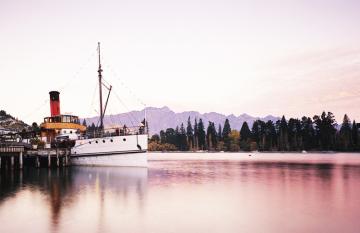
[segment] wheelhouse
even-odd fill
[[[56,115],[58,116],[46,117],[44,119],[44,123],[69,123],[80,124],[80,121],[78,116],[68,115]]]

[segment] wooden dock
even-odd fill
[[[23,167],[23,155],[25,151],[25,147],[23,146],[15,146],[9,145],[11,146],[0,146],[0,168],[5,167],[10,167],[12,170],[15,166],[15,158],[18,162],[18,166],[21,170]]]
[[[40,149],[35,150],[33,149],[29,149],[22,145],[13,145],[0,145],[0,169],[21,169],[25,166],[33,166],[37,168],[44,167],[64,167],[70,165],[70,149],[64,148]]]

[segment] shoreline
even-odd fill
[[[263,154],[311,154],[315,153],[320,154],[336,154],[341,153],[352,154],[356,153],[360,154],[360,152],[358,151],[304,151],[306,152],[300,151],[239,151],[235,152],[227,151],[147,151],[147,153],[160,153],[177,154],[181,153],[182,154],[239,154],[237,153],[244,154],[256,154],[254,153]]]

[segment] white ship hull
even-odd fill
[[[71,164],[76,165],[99,166],[112,166],[135,167],[147,167],[147,135],[128,135],[126,136],[118,136],[102,138],[94,138],[90,139],[76,140],[75,146],[71,150]]]

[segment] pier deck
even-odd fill
[[[69,156],[70,158],[70,149],[64,148],[40,149],[30,149],[26,146],[19,144],[17,145],[13,143],[8,145],[0,145],[0,169],[4,168],[5,169],[9,168],[12,169],[19,168],[17,169],[22,169],[24,165],[29,166],[34,166],[38,168],[43,167],[59,167],[68,166],[70,163]]]

